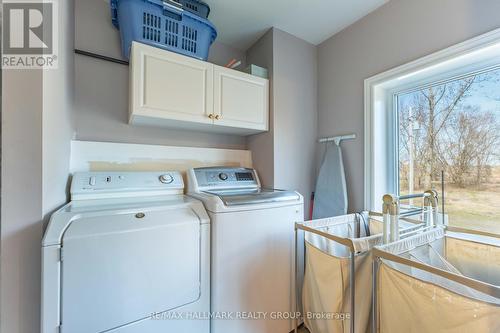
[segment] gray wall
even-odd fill
[[[43,77],[43,154],[43,211],[46,221],[52,212],[66,202],[68,198],[67,194],[68,178],[63,176],[69,174],[70,148],[70,142],[74,133],[73,118],[74,86],[74,23],[73,19],[74,5],[74,0],[66,0],[59,5],[59,27],[66,27],[60,31],[59,69],[45,71]]]
[[[274,171],[274,187],[279,188],[287,188],[297,190],[304,195],[306,216],[308,215],[309,203],[309,198],[315,184],[315,168],[317,125],[317,47],[278,29],[274,29],[274,96]]]
[[[241,60],[241,64],[235,69],[241,70],[246,68],[247,59],[246,58],[246,52],[227,45],[216,41],[210,48],[208,61],[217,65],[224,66],[232,60],[233,58],[237,60]]]
[[[128,125],[128,67],[78,55],[75,60],[75,117],[76,139],[87,140],[170,145],[246,149],[246,141],[244,137],[229,135],[202,133],[194,131],[176,130]],[[76,0],[75,13],[75,47],[81,49],[113,57],[120,58],[120,42],[118,30],[112,26],[109,11],[109,4],[102,0]],[[223,65],[233,58],[241,59],[245,63],[245,53],[241,51],[216,42],[212,47],[209,61],[218,64]]]
[[[40,244],[42,229],[42,70],[3,70],[2,76],[2,153],[1,220],[0,301],[0,331],[7,333],[26,333],[39,332],[40,278]]]
[[[315,184],[317,113],[317,47],[278,29],[273,28],[264,35],[247,53],[248,62],[269,68],[271,77],[271,93],[270,132],[248,137],[248,144],[253,153],[254,164],[262,176],[264,185],[272,187],[298,190],[305,198],[305,211],[306,217],[309,207],[309,198]]]
[[[268,69],[270,83],[269,120],[269,132],[247,137],[248,148],[252,151],[253,163],[254,168],[258,171],[262,184],[267,187],[274,188],[274,82],[273,66],[274,60],[274,56],[273,29],[270,29],[267,33],[256,42],[247,52],[247,60],[249,64],[254,64]]]
[[[59,69],[45,70],[4,70],[2,74],[2,168],[1,209],[0,324],[0,332],[17,333],[39,333],[40,321],[40,304],[41,240],[43,232],[43,219],[53,210],[66,202],[66,177],[68,173],[70,146],[72,131],[71,121],[73,60],[72,29],[60,29]],[[72,27],[73,1],[67,0],[59,4],[59,27]]]
[[[347,172],[350,206],[351,211],[363,209],[363,126],[364,122],[363,109],[363,84],[365,79],[376,74],[471,38],[475,36],[500,27],[500,0],[393,0],[323,43],[319,47],[319,79],[318,84],[319,136],[325,136],[355,132],[359,136],[355,141],[343,142],[345,168]]]

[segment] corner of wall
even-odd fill
[[[46,221],[53,211],[68,201],[67,187],[69,172],[70,143],[74,130],[73,110],[74,102],[73,96],[74,72],[74,0],[66,0],[59,3],[58,15],[59,33],[59,68],[43,71],[43,101],[42,124],[42,212]]]
[[[269,73],[270,88],[269,127],[269,131],[267,132],[247,137],[247,146],[252,152],[253,165],[259,174],[263,185],[272,188],[274,187],[274,96],[274,75],[273,71],[274,63],[274,56],[273,29],[271,28],[255,43],[246,52],[247,63],[267,68]]]
[[[247,143],[253,154],[254,165],[261,176],[265,185],[272,187],[294,189],[302,193],[306,199],[305,208],[306,213],[309,206],[309,196],[314,187],[316,172],[315,165],[316,161],[317,113],[317,80],[318,66],[317,47],[297,37],[276,28],[270,28],[247,52],[247,62],[268,68],[270,73],[270,128],[269,132],[249,137]]]

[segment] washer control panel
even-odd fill
[[[182,176],[179,171],[166,171],[164,172],[87,172],[75,173],[72,178],[71,187],[71,194],[72,200],[85,199],[105,198],[171,194],[182,194],[184,189],[184,184]]]
[[[246,168],[213,167],[212,167],[207,168],[196,168],[189,171],[188,178],[190,187],[195,187],[191,190],[198,191],[204,191],[225,188],[235,189],[244,188],[260,188],[260,183],[256,172],[254,169]]]

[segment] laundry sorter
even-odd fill
[[[299,239],[298,232],[304,232],[305,248],[305,273],[302,291],[302,313],[305,326],[313,333],[353,332],[362,333],[369,332],[371,328],[372,266],[372,256],[371,251],[375,246],[399,239],[410,237],[437,220],[436,215],[437,201],[435,192],[427,192],[411,196],[423,198],[423,205],[420,210],[420,214],[415,218],[403,217],[399,211],[399,199],[392,196],[384,196],[383,213],[367,212],[314,220],[296,224],[296,253],[298,253]],[[296,291],[299,287],[298,276],[298,259],[296,259]],[[296,299],[297,306],[300,298],[297,292]],[[390,230],[391,225],[397,229]]]
[[[374,247],[372,251],[373,263],[373,332],[408,332],[412,331],[425,333],[444,332],[500,332],[500,236],[497,235],[445,226],[430,226],[407,238],[388,244]]]

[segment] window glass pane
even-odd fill
[[[445,197],[445,212],[448,216],[450,225],[491,232],[500,233],[500,68],[488,72],[398,95],[399,143],[399,181],[400,195],[422,192],[428,189],[436,189],[442,198],[441,189],[442,174],[444,175]],[[413,200],[413,205],[421,205],[418,201]]]

